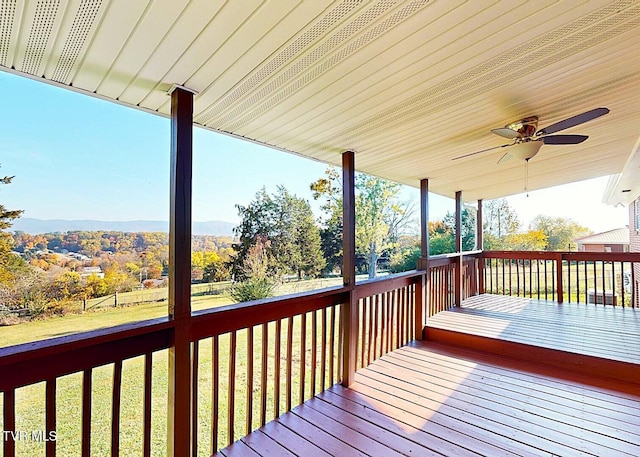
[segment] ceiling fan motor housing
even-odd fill
[[[538,123],[538,116],[530,116],[510,124],[504,127],[514,131],[518,133],[521,138],[525,138],[530,137],[536,132]]]

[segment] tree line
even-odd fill
[[[192,280],[208,282],[233,280],[231,295],[239,301],[265,297],[273,293],[274,286],[285,279],[301,279],[342,273],[342,185],[339,170],[329,167],[323,176],[310,184],[311,197],[320,204],[320,214],[316,218],[309,201],[294,194],[281,185],[271,194],[263,187],[247,205],[235,205],[241,221],[235,229],[235,237],[197,236],[192,237]],[[131,290],[137,287],[157,285],[168,269],[168,234],[157,232],[76,231],[35,234],[0,231],[0,304],[12,307],[32,306],[42,310],[51,304]],[[355,178],[356,248],[357,271],[373,279],[380,268],[393,272],[415,269],[420,252],[415,202],[400,197],[401,185],[379,178],[358,173]],[[570,250],[575,237],[589,233],[587,229],[569,220],[539,215],[525,232],[515,211],[505,199],[484,202],[484,249],[497,250]],[[442,221],[429,222],[430,255],[455,252],[455,214],[448,212]],[[462,214],[462,248],[466,251],[476,249],[476,213],[473,207],[464,207]],[[9,229],[12,220],[20,216],[22,210],[9,210],[0,205],[0,229]],[[82,276],[82,268],[88,266],[100,267],[102,275]],[[3,177],[0,184],[10,184],[12,177]]]

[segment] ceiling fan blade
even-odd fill
[[[521,136],[518,132],[509,128],[498,128],[496,129],[492,129],[491,131],[495,134],[508,139],[515,139]]]
[[[479,154],[490,151],[496,149],[507,147],[513,145],[513,143],[509,143],[511,144],[507,144],[490,148],[478,151],[453,158],[452,160],[456,160],[460,159]]]
[[[609,113],[610,109],[601,107],[580,114],[564,120],[546,127],[538,131],[537,135],[545,135],[553,133],[573,127],[589,121]]]
[[[585,135],[553,135],[551,136],[546,136],[542,138],[544,144],[556,145],[577,144],[581,143],[589,137]]]

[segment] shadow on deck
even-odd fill
[[[484,295],[468,300],[463,307],[442,313],[431,319],[426,334],[447,342],[415,341],[382,357],[357,373],[355,383],[348,388],[336,385],[219,452],[223,456],[299,455],[306,456],[486,455],[490,456],[589,455],[623,456],[640,455],[640,387],[639,320],[637,311],[581,305],[557,305],[546,302]],[[613,376],[596,366],[603,363],[623,364],[624,369]],[[633,377],[619,380],[627,368]],[[470,343],[474,349],[460,347]]]

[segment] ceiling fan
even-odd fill
[[[527,162],[537,154],[543,144],[556,145],[579,144],[586,140],[589,136],[572,134],[550,135],[552,134],[584,123],[609,113],[609,109],[601,107],[576,115],[541,129],[537,130],[538,116],[530,116],[507,125],[503,128],[492,129],[492,132],[514,142],[455,157],[451,160],[456,160],[501,148],[509,148],[497,163],[501,163],[513,157]]]

